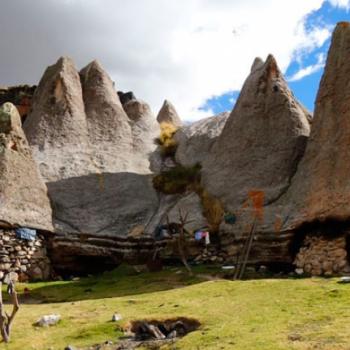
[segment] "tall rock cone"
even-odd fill
[[[138,163],[140,172],[150,172],[150,158],[156,147],[154,142],[155,138],[159,136],[160,128],[148,104],[139,99],[132,99],[123,105],[124,109],[129,117],[132,129],[133,147],[134,154],[137,155]]]
[[[311,133],[304,157],[299,165],[297,175],[293,178],[292,185],[284,201],[291,206],[292,215],[288,225],[296,226],[306,221],[320,220],[328,218],[345,219],[350,219],[350,154],[349,150],[350,128],[350,23],[342,22],[337,25],[333,35],[324,72],[317,97]]]
[[[182,126],[182,122],[174,106],[167,100],[165,100],[158,114],[157,118],[158,124],[165,123],[163,122],[172,124],[176,127],[180,127]]]
[[[99,62],[93,61],[80,71],[80,73],[87,124],[89,141],[93,160],[99,170],[112,172],[114,171],[127,170],[130,166],[130,161],[132,161],[132,134],[129,119],[122,106],[112,81]]]
[[[35,162],[32,157],[31,151],[22,129],[20,116],[15,106],[10,103],[5,103],[0,108],[0,224],[3,222],[13,225],[17,225],[52,231],[52,214],[46,188],[41,178]]]
[[[24,130],[27,137],[28,141],[32,148],[34,156],[39,164],[41,173],[46,181],[50,181],[79,175],[90,167],[90,157],[88,154],[88,133],[81,86],[79,75],[72,60],[66,57],[62,57],[53,65],[47,68],[34,95],[32,111],[24,124]]]
[[[308,116],[303,107],[298,103],[289,89],[278,67],[274,57],[270,55],[264,64],[259,58],[255,60],[250,74],[244,84],[237,102],[219,138],[212,148],[207,159],[203,162],[202,183],[209,194],[220,200],[225,210],[236,211],[248,200],[251,193],[258,191],[263,199],[261,204],[265,206],[275,201],[286,191],[297,168],[297,164],[304,152],[306,141],[310,131]]]

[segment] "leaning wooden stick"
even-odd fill
[[[5,312],[4,307],[2,296],[2,282],[0,282],[0,330],[2,338],[5,343],[8,343],[10,340],[11,327],[16,314],[19,308],[19,304],[16,290],[15,289],[15,285],[13,281],[9,281],[7,289],[7,293],[8,293],[10,297],[10,301],[13,305],[13,307],[11,315]]]

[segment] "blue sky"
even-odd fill
[[[285,76],[291,89],[298,100],[313,113],[315,100],[320,80],[322,76],[324,68],[324,64],[330,44],[331,38],[328,38],[322,46],[317,48],[310,52],[305,52],[301,55],[296,56],[286,70]],[[350,21],[350,13],[347,9],[332,6],[329,2],[325,2],[320,9],[311,13],[306,19],[306,28],[310,30],[316,26],[326,26],[333,30],[338,21]],[[204,111],[211,110],[216,114],[226,110],[231,110],[239,94],[239,91],[231,91],[219,96],[212,97],[200,108]],[[305,76],[301,78],[296,76],[300,72],[309,68],[312,73],[308,74],[305,71]]]

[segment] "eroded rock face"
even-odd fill
[[[323,77],[321,81],[317,98],[312,129],[304,157],[299,165],[297,173],[293,179],[292,184],[284,201],[289,204],[292,214],[288,224],[291,228],[299,225],[304,222],[330,218],[343,219],[350,219],[350,185],[349,181],[350,171],[350,156],[349,149],[350,127],[350,87],[349,83],[350,71],[350,23],[344,22],[338,24],[334,32]]]
[[[155,138],[159,136],[160,128],[148,104],[141,100],[137,99],[132,99],[123,105],[124,109],[128,116],[131,123],[133,146],[132,151],[135,158],[135,166],[139,166],[141,172],[146,170],[146,173],[150,173],[150,159],[153,153],[156,149]]]
[[[200,120],[188,126],[185,126],[179,129],[175,135],[175,139],[178,145],[175,157],[177,162],[184,166],[193,166],[198,163],[202,163],[206,158],[216,140],[220,135],[229,116],[229,112],[223,112],[216,116]]]
[[[52,215],[50,203],[47,194],[47,190],[41,178],[35,162],[32,157],[31,151],[22,129],[20,116],[15,106],[10,103],[5,103],[0,108],[0,220],[11,225],[17,225],[47,230],[52,230]]]
[[[159,132],[159,126],[148,105],[137,100],[131,100],[123,106],[109,77],[98,62],[94,61],[84,68],[79,75],[72,61],[67,58],[61,58],[56,64],[48,68],[41,81],[34,97],[33,111],[26,122],[26,132],[43,176],[47,184],[54,211],[55,232],[81,232],[93,234],[118,235],[125,235],[135,226],[147,224],[158,204],[158,197],[152,185],[149,157],[156,147],[153,141]]]
[[[182,122],[174,106],[167,100],[165,100],[158,114],[157,119],[158,123],[168,123],[172,124],[176,127],[180,127],[182,126]]]
[[[264,64],[261,60],[255,60],[252,70],[243,87],[237,102],[219,138],[212,148],[207,159],[203,162],[202,183],[209,193],[220,200],[226,210],[236,211],[249,198],[250,191],[261,191],[264,195],[264,202],[265,206],[277,200],[288,188],[291,178],[296,172],[298,163],[304,152],[306,141],[310,131],[310,127],[305,109],[297,102],[288,87],[273,57],[269,56]]]
[[[24,124],[24,130],[36,160],[39,165],[40,171],[45,181],[50,181],[77,176],[93,171],[94,167],[92,163],[88,145],[88,130],[79,75],[71,59],[64,57],[59,59],[57,63],[47,68],[34,95],[32,111]]]
[[[132,141],[131,128],[128,117],[123,109],[116,91],[110,78],[97,61],[93,61],[83,69],[80,73],[87,124],[89,145],[91,152],[91,157],[94,163],[101,172],[112,171],[119,171],[130,168],[130,156],[132,145]]]

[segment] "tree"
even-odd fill
[[[187,261],[186,253],[187,239],[186,234],[185,225],[191,222],[188,218],[189,212],[183,213],[181,209],[179,209],[179,217],[178,234],[175,238],[177,243],[177,246],[181,261],[191,276],[193,275],[192,269],[191,268]],[[169,223],[169,219],[167,216],[167,222],[169,228]]]
[[[19,309],[19,304],[16,290],[15,289],[15,284],[10,272],[5,278],[7,285],[7,292],[9,296],[10,302],[12,303],[13,307],[12,311],[10,315],[4,310],[4,306],[2,296],[2,283],[0,280],[0,330],[2,338],[5,343],[8,343],[10,340],[11,327],[16,314]]]

